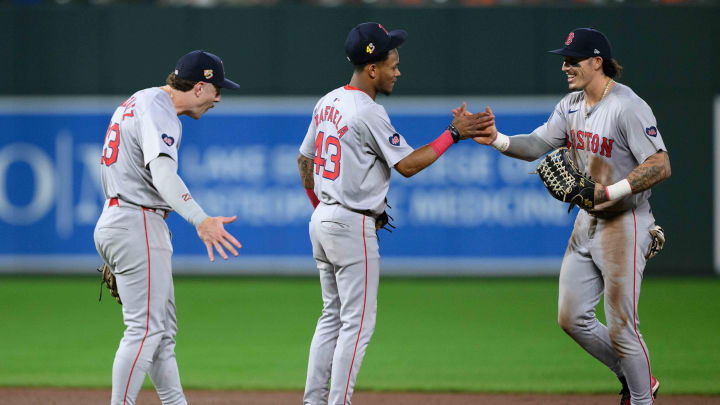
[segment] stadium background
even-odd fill
[[[295,149],[305,131],[314,99],[347,81],[351,72],[341,49],[348,30],[361,21],[378,21],[390,28],[405,28],[411,36],[400,52],[402,76],[391,98],[381,98],[396,126],[416,147],[431,140],[447,122],[449,108],[467,99],[474,109],[497,105],[499,128],[507,133],[529,131],[542,123],[566,89],[558,60],[544,51],[560,46],[570,28],[593,25],[610,36],[616,57],[626,69],[620,81],[631,86],[653,109],[671,157],[673,176],[652,191],[655,217],[668,233],[668,248],[647,266],[640,316],[670,393],[719,393],[720,359],[712,337],[717,335],[718,252],[717,175],[719,124],[720,8],[716,2],[493,2],[400,2],[326,3],[272,2],[241,7],[227,2],[179,7],[171,2],[18,2],[0,4],[0,47],[6,56],[0,66],[0,208],[1,323],[20,327],[4,330],[4,339],[27,349],[11,355],[8,344],[0,350],[0,386],[108,386],[111,357],[122,327],[117,309],[105,302],[94,309],[92,279],[66,275],[93,275],[92,218],[102,200],[91,170],[94,148],[98,154],[112,108],[137,89],[161,84],[181,54],[200,47],[222,56],[229,76],[243,86],[237,96],[225,91],[221,104],[197,123],[186,119],[180,168],[191,189],[212,214],[240,214],[241,220],[230,228],[244,244],[243,258],[214,268],[206,263],[192,229],[177,218],[171,220],[175,243],[175,267],[181,275],[310,275],[314,273],[305,226],[310,210],[294,168]],[[552,277],[493,280],[474,277],[555,275],[573,219],[564,215],[563,206],[545,197],[530,172],[533,165],[507,165],[507,160],[465,144],[423,177],[392,180],[399,230],[381,237],[384,275],[424,276],[459,275],[473,279],[384,279],[377,334],[357,389],[553,392],[611,392],[616,384],[596,362],[585,355],[555,325],[556,284]],[[190,364],[209,355],[201,349],[209,344],[191,326],[194,318],[225,336],[235,336],[238,327],[263,330],[294,296],[306,305],[294,344],[263,338],[268,346],[285,345],[297,361],[281,379],[271,370],[249,379],[241,373],[209,382],[196,370],[181,366],[186,386],[194,388],[301,389],[304,359],[320,301],[313,278],[234,278],[203,281],[189,276],[177,280],[179,301],[218,302],[218,284],[236,286],[239,292],[257,286],[257,300],[242,299],[225,290],[238,311],[269,313],[227,323],[235,315],[207,316],[214,307],[188,306],[178,348]],[[514,353],[517,346],[553,357],[559,350],[573,353],[565,382],[544,381],[518,387],[509,382],[513,375],[532,373],[532,364],[507,371],[507,358],[487,359],[484,348],[447,338],[483,336],[496,327],[518,338],[498,341],[498,353]],[[387,364],[372,363],[372,355],[400,350],[381,336],[402,336],[398,329],[407,316],[425,318],[445,333],[426,340],[432,354],[481,380],[496,371],[496,385],[460,380],[450,371],[432,376],[437,364],[415,364],[391,355]],[[473,318],[474,327],[454,330],[437,308],[420,313],[402,295],[424,291],[454,311]],[[76,349],[86,359],[100,352],[103,360],[65,372],[39,359],[78,359]],[[424,369],[435,384],[386,378],[399,365]],[[80,346],[78,336],[94,326],[86,316],[101,317],[102,341]],[[469,287],[478,289],[464,292],[480,309],[443,301],[442,294]],[[450,356],[443,345],[452,345],[479,353],[477,359]],[[542,335],[530,340],[527,308],[533,308]],[[216,351],[231,344],[240,356],[253,340],[230,342],[212,342]],[[505,308],[497,318],[483,311],[499,304]],[[514,208],[509,216],[501,209],[476,212],[491,205]],[[382,304],[398,311],[383,322]],[[551,360],[539,358],[535,367],[545,372]],[[478,205],[457,203],[462,199],[484,198]],[[56,326],[54,321],[66,317],[75,321]],[[526,201],[537,201],[542,209],[530,209]],[[453,218],[437,214],[451,206]],[[523,193],[525,204],[508,196]],[[69,345],[47,346],[46,339]],[[675,326],[687,325],[679,336]]]

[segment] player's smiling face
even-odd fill
[[[592,71],[589,58],[582,58],[565,56],[563,61],[562,70],[567,76],[568,85],[570,90],[579,90],[584,89],[586,85],[590,82]]]
[[[382,62],[377,64],[378,68],[377,92],[387,95],[391,95],[395,83],[401,74],[399,70],[399,54],[396,48],[389,52],[387,59]]]

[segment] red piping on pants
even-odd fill
[[[635,296],[636,286],[636,277],[637,239],[637,228],[635,210],[633,207],[632,212],[633,212],[634,228],[634,244],[633,273],[633,323],[634,331],[637,337],[646,359],[648,365],[650,385],[650,395],[653,405],[654,403],[654,398],[652,394],[652,374],[650,370],[650,364],[648,356],[644,346],[637,330],[637,324],[636,319],[637,313]]]
[[[149,328],[150,304],[150,274],[151,276],[150,267],[150,253],[148,236],[147,229],[145,210],[142,210],[145,230],[146,245],[147,249],[148,273],[148,293],[147,310],[146,331],[141,343],[138,353],[132,365],[126,388],[125,395],[123,400],[123,404],[126,404],[127,395],[133,372],[138,359],[143,347],[146,338],[148,334]]]
[[[363,303],[363,309],[361,317],[360,330],[359,330],[351,363],[344,398],[343,404],[346,404],[347,400],[347,394],[349,390],[349,384],[351,377],[354,361],[355,358],[364,319],[365,308],[366,304],[367,282],[367,251],[365,235],[365,214],[362,217],[363,241],[364,250],[365,268],[365,283]]]

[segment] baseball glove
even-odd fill
[[[580,173],[576,165],[572,160],[566,147],[561,147],[550,153],[541,161],[536,170],[544,185],[553,197],[561,201],[570,203],[568,210],[568,214],[576,204],[586,210],[594,208],[594,199],[595,183],[588,177]]]
[[[657,225],[653,225],[649,231],[652,236],[652,239],[649,245],[648,250],[645,257],[647,261],[652,258],[658,254],[663,248],[665,243],[665,236],[664,231],[661,227]]]
[[[106,264],[101,265],[103,266],[97,268],[97,271],[101,273],[102,277],[101,281],[99,302],[102,297],[102,285],[105,284],[110,291],[111,296],[115,298],[118,303],[122,305],[122,302],[119,295],[117,287],[116,279],[114,275]]]
[[[397,228],[392,224],[390,222],[391,220],[394,221],[394,218],[388,214],[386,210],[376,218],[375,229],[376,227],[376,234],[380,229],[384,229],[387,231],[392,233],[392,229]],[[388,204],[386,199],[386,206],[391,209],[392,207]]]

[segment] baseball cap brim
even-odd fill
[[[388,44],[388,48],[384,51],[388,51],[399,47],[407,39],[408,35],[405,30],[395,30],[388,33],[390,40]]]
[[[553,50],[547,52],[551,53],[556,54],[564,56],[575,57],[586,57],[595,56],[593,55],[589,55],[579,52],[574,51],[567,48],[559,48],[561,49],[557,49]]]
[[[239,89],[240,87],[238,84],[226,78],[219,84],[218,85],[219,87],[229,89]]]

